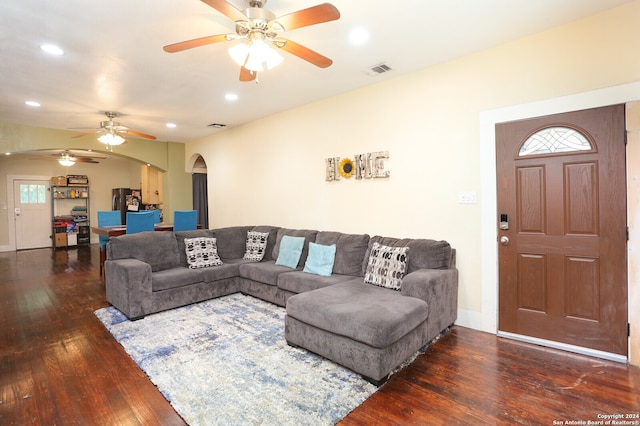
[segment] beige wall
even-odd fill
[[[164,221],[173,223],[173,210],[193,209],[192,186],[192,180],[190,170],[185,170],[185,153],[184,144],[171,143],[167,145],[168,169],[171,173],[165,173],[163,177],[163,186],[166,198],[170,201],[167,203],[165,199],[164,210]]]
[[[495,288],[482,282],[483,268],[496,268],[483,263],[483,202],[493,202],[490,192],[481,187],[483,160],[492,163],[494,158],[485,158],[488,147],[481,140],[480,115],[486,111],[591,91],[640,80],[640,57],[638,53],[640,0],[602,14],[435,67],[276,115],[186,145],[186,157],[200,153],[208,164],[210,227],[246,224],[270,224],[292,227],[413,237],[446,239],[457,249],[460,274],[459,308],[464,324],[482,330],[483,288]],[[388,150],[391,156],[386,165],[392,176],[385,180],[325,182],[324,159],[332,156],[351,157],[356,153]],[[478,204],[459,204],[458,199],[460,192],[476,192]]]

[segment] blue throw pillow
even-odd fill
[[[336,251],[336,245],[334,244],[329,246],[317,244],[310,241],[309,246],[309,252],[303,272],[324,276],[330,276],[332,273]]]
[[[286,266],[293,269],[297,267],[303,249],[305,238],[303,237],[294,237],[286,235],[282,237],[280,244],[278,257],[275,263],[277,265]]]

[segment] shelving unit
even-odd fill
[[[52,243],[54,248],[68,247],[79,245],[89,244],[90,240],[90,220],[89,185],[72,185],[69,184],[65,185],[51,185],[52,207]]]

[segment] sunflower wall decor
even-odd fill
[[[348,158],[343,158],[339,165],[339,172],[341,176],[345,178],[349,178],[353,175],[355,171],[355,167],[353,162],[352,160]]]
[[[349,158],[331,157],[325,159],[326,173],[326,181],[335,181],[340,180],[340,176],[347,179],[355,176],[355,180],[377,178],[389,178],[390,172],[385,169],[385,159],[389,158],[389,151],[380,151],[355,155],[355,161]]]

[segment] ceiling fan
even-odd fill
[[[58,161],[61,165],[66,166],[71,166],[77,163],[92,163],[97,164],[99,163],[98,159],[104,159],[108,158],[104,156],[90,155],[83,155],[79,152],[72,152],[69,150],[65,150],[59,153],[52,153],[48,155],[41,155],[32,157],[29,159],[36,160],[53,160]]]
[[[157,137],[134,131],[118,122],[114,122],[113,119],[117,116],[117,112],[107,111],[105,113],[109,120],[100,122],[100,128],[93,131],[74,136],[72,138],[78,138],[93,134],[101,133],[101,136],[97,139],[108,146],[119,145],[126,142],[126,139],[121,135],[130,135],[136,137],[154,140]]]
[[[340,19],[340,14],[336,7],[329,3],[325,3],[278,17],[273,13],[263,7],[268,0],[247,0],[249,7],[243,12],[224,0],[201,0],[236,23],[236,34],[225,34],[204,37],[168,45],[163,48],[166,52],[173,53],[214,43],[237,40],[242,42],[229,49],[229,53],[236,63],[240,65],[240,81],[252,81],[256,79],[257,73],[266,69],[270,69],[279,64],[283,58],[276,52],[279,48],[321,68],[329,67],[334,61],[308,48],[280,36],[282,32]]]

